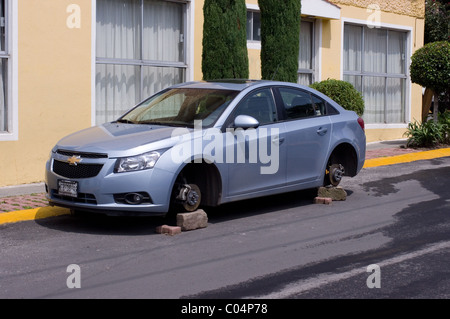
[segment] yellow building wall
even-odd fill
[[[342,20],[324,20],[322,23],[322,42],[321,79],[342,79],[342,67],[341,63],[342,47]],[[400,26],[412,29],[410,36],[411,40],[409,44],[412,54],[419,48],[423,46],[424,30],[424,21],[423,17],[415,17],[418,13],[423,12],[419,4],[419,10],[405,12],[405,8],[410,8],[411,6],[405,7],[401,10],[397,10],[398,13],[379,11],[379,17],[381,25],[391,25]],[[388,126],[377,128],[371,128],[369,124],[366,131],[367,142],[387,140],[402,139],[406,130],[406,123],[403,128]],[[344,0],[335,1],[335,3],[340,2],[341,14],[341,19],[350,19],[362,21],[368,21],[374,11],[367,11],[366,3],[362,0],[358,1],[353,1],[357,6],[342,5],[341,3],[350,3],[350,1]],[[410,108],[409,115],[409,121],[413,121],[421,118],[422,98],[422,88],[415,84],[410,84],[409,97]],[[395,0],[389,7],[391,11],[395,11],[391,8],[401,8],[400,4],[406,0]],[[388,6],[387,1],[383,5]],[[379,9],[383,9],[382,4]]]
[[[19,124],[17,141],[0,141],[0,186],[23,184],[43,181],[45,164],[51,149],[58,140],[65,135],[91,125],[91,0],[18,0],[18,39],[12,39],[18,42],[18,108]],[[67,12],[68,6],[74,4],[79,6],[79,15],[74,11]],[[72,27],[79,17],[80,28],[69,28],[68,24]]]
[[[202,66],[202,52],[203,48],[202,44],[203,34],[203,25],[204,21],[203,12],[204,0],[195,0],[194,17],[195,22],[194,35],[194,67],[193,65],[194,71],[193,73],[195,77],[191,80],[200,81],[203,79]]]

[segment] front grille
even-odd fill
[[[73,179],[82,178],[89,178],[97,176],[102,168],[104,164],[85,164],[71,165],[68,163],[54,160],[53,167],[53,172],[61,176],[68,178],[75,178]]]
[[[82,158],[91,158],[95,159],[102,158],[108,158],[108,156],[107,154],[97,153],[93,153],[77,152],[61,150],[57,150],[57,152],[58,154],[70,157],[75,156],[79,156]]]
[[[78,193],[78,195],[76,198],[74,197],[59,195],[57,190],[56,189],[52,189],[51,196],[52,198],[61,200],[68,201],[75,203],[81,203],[88,204],[97,205],[97,201],[95,195],[86,193]]]

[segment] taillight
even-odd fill
[[[361,127],[364,132],[365,130],[365,125],[364,121],[360,116],[357,121],[360,126]]]

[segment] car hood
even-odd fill
[[[178,141],[170,137],[180,134],[178,132],[189,132],[193,129],[155,125],[144,125],[116,123],[107,123],[101,125],[82,130],[62,138],[55,147],[54,150],[59,149],[77,152],[100,153],[104,153],[109,155],[109,157],[118,157],[135,155],[154,150],[172,147]]]

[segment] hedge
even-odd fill
[[[362,96],[360,92],[355,89],[351,83],[340,80],[328,79],[323,81],[314,83],[309,86],[326,95],[347,110],[355,111],[359,116],[362,116],[364,112],[364,101]]]

